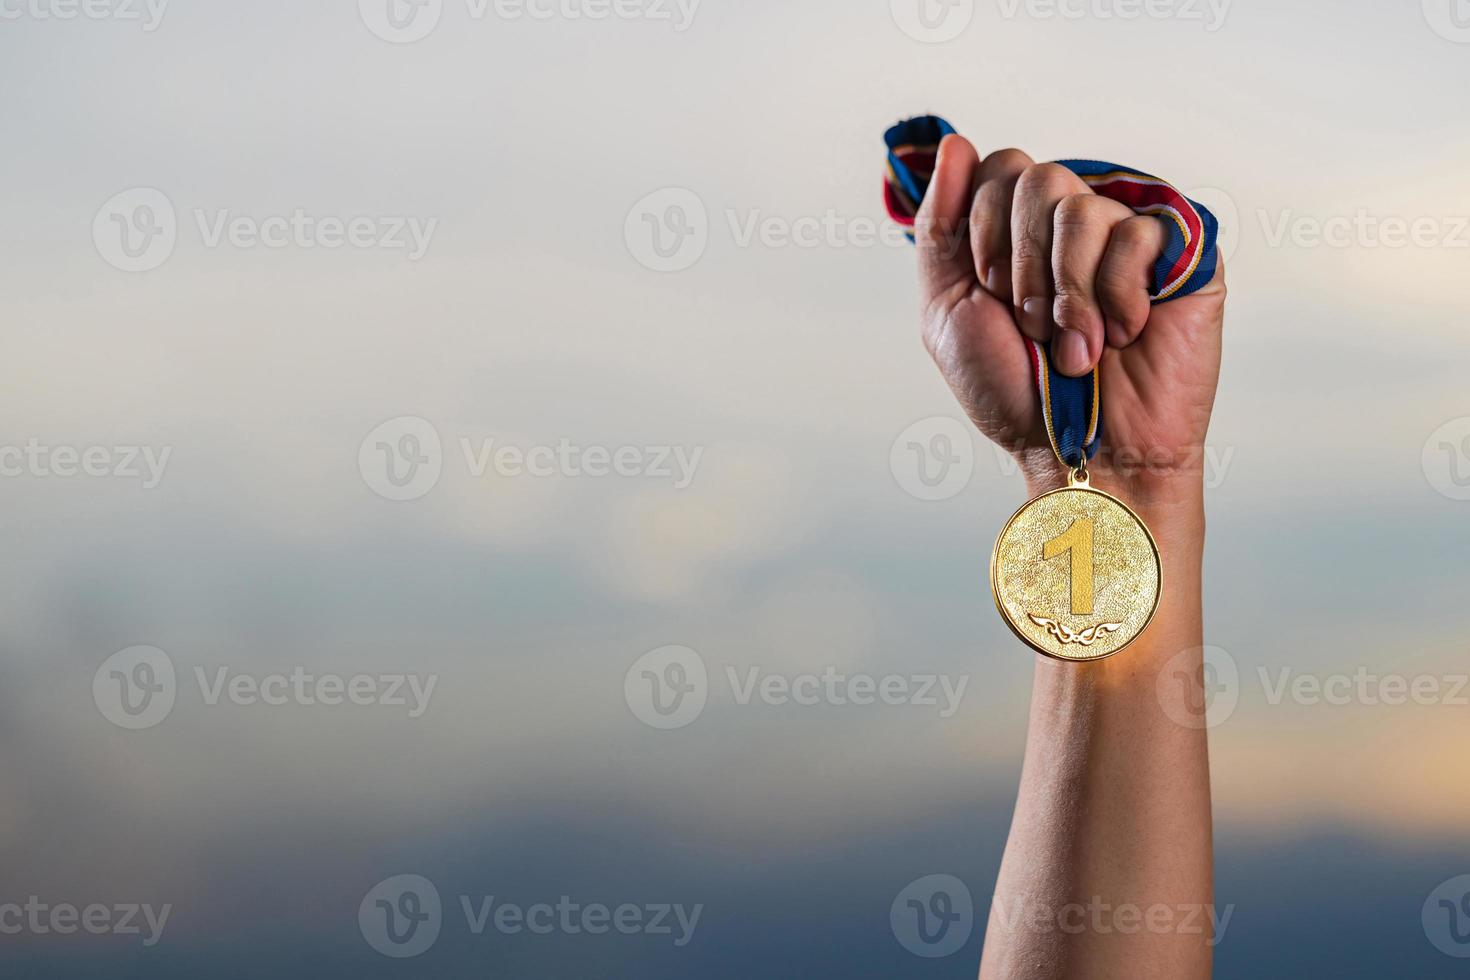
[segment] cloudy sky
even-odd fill
[[[1235,908],[1218,953],[1222,975],[1457,976],[1457,922],[1437,909],[1470,871],[1467,652],[1470,395],[1466,395],[1470,13],[1460,2],[1200,0],[807,0],[432,1],[0,0],[0,124],[7,219],[0,228],[0,531],[0,903],[105,906],[96,937],[0,915],[6,954],[35,976],[800,976],[972,976],[1013,796],[1032,664],[995,615],[982,578],[993,535],[1021,499],[1021,480],[961,418],[916,338],[912,257],[881,221],[882,130],[899,117],[941,111],[981,147],[1114,160],[1169,177],[1223,217],[1232,291],[1211,457],[1206,637],[1218,690],[1210,710],[1222,904]],[[914,956],[888,915],[909,884],[941,873],[972,891],[979,919],[952,956]],[[411,960],[382,955],[368,912],[403,874],[430,880],[442,903],[438,938]],[[497,903],[635,906],[645,926],[629,935],[472,928],[486,897]],[[811,676],[899,685],[870,705],[824,693],[807,705],[778,692]],[[909,449],[948,437],[949,480],[928,488]],[[686,944],[650,926],[657,905],[703,910]],[[171,910],[155,941],[121,927],[127,905]],[[668,715],[647,699],[649,675],[699,691]]]

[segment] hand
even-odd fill
[[[1018,149],[1001,150],[981,160],[969,141],[953,134],[945,139],[915,229],[920,255],[921,324],[925,344],[963,407],[985,435],[1016,455],[1029,481],[1043,489],[1059,485],[1062,472],[1045,432],[1024,336],[1052,343],[1054,364],[1065,375],[1083,376],[1101,361],[1104,447],[1090,468],[1101,479],[1146,500],[1174,490],[1177,476],[1192,476],[1197,493],[1203,469],[1203,449],[1218,378],[1225,289],[1223,261],[1209,285],[1186,297],[1153,306],[1148,299],[1152,270],[1166,242],[1165,230],[1157,217],[1136,215],[1127,206],[1095,194],[1080,178],[1059,164],[1038,164]]]

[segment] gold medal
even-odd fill
[[[1044,656],[1070,661],[1096,661],[1116,654],[1145,631],[1157,609],[1162,584],[1160,556],[1152,535],[1140,517],[1115,497],[1091,487],[1085,464],[1070,473],[1067,486],[1032,499],[1011,518],[998,537],[991,560],[991,584],[998,610],[1017,636]]]

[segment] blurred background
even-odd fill
[[[982,148],[1113,160],[1166,176],[1223,218],[1231,284],[1224,371],[1210,447],[1206,583],[1209,707],[1186,723],[1212,726],[1221,976],[1463,977],[1470,954],[1470,687],[1466,686],[1470,422],[1464,289],[1470,258],[1469,10],[1463,0],[1152,0],[325,0],[0,0],[0,174],[6,187],[0,270],[0,946],[12,977],[974,977],[1018,774],[1032,661],[996,616],[983,576],[994,534],[1023,498],[1016,472],[965,423],[917,339],[912,254],[881,216],[882,131],[907,114],[942,112]],[[954,911],[937,937],[911,921],[941,890]]]

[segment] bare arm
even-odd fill
[[[1204,521],[1199,483],[1180,477],[1187,487],[1173,488],[1136,508],[1153,529],[1165,559],[1164,591],[1160,609],[1148,632],[1118,656],[1092,664],[1070,664],[1038,659],[1020,792],[990,916],[981,973],[983,980],[1078,977],[1129,980],[1191,980],[1210,976],[1212,879],[1210,798],[1206,734],[1203,725],[1180,724],[1198,710],[1201,633],[1200,568]]]
[[[1026,341],[1049,342],[1056,369],[1073,376],[1100,370],[1104,451],[1091,468],[1094,484],[1131,505],[1154,530],[1165,572],[1160,608],[1147,633],[1115,657],[1093,663],[1037,663],[1020,795],[988,926],[982,980],[1085,978],[1194,980],[1210,976],[1211,830],[1207,745],[1201,717],[1201,566],[1204,526],[1201,460],[1218,378],[1225,293],[1223,264],[1203,290],[1166,303],[1150,303],[1151,272],[1166,239],[1159,220],[1098,196],[1065,167],[1036,163],[1020,150],[1002,150],[982,158],[968,141],[953,135],[945,140],[915,228],[920,255],[921,327],[925,344],[963,407],[985,435],[1017,455],[1033,495],[1061,486],[1064,478],[1039,412]]]

